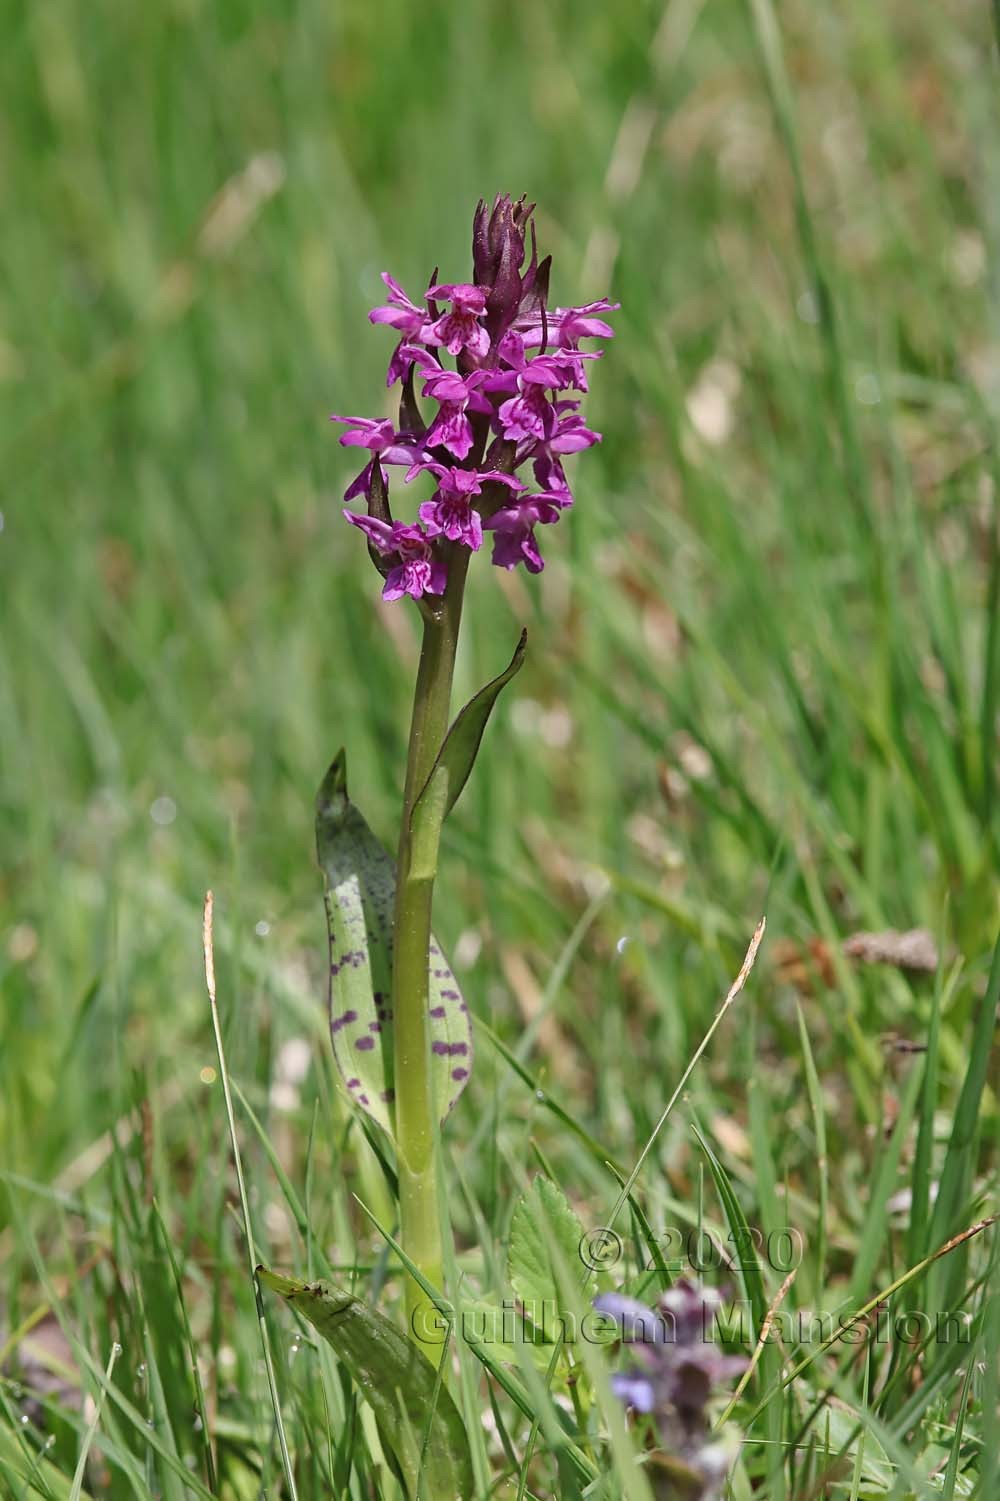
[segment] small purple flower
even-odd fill
[[[413,464],[419,460],[423,448],[405,435],[396,433],[391,421],[352,416],[332,415],[329,420],[349,424],[348,429],[338,438],[342,446],[367,448],[372,454],[372,459],[350,485],[343,498],[348,501],[359,495],[368,495],[370,491],[373,465],[377,462],[381,464]],[[387,477],[382,470],[382,480],[387,487]]]
[[[423,439],[424,448],[444,447],[458,459],[466,458],[472,447],[474,439],[472,426],[467,414],[468,409],[489,416],[493,409],[490,403],[478,389],[485,377],[483,371],[474,371],[464,377],[453,371],[441,369],[427,377],[423,390],[425,398],[435,399],[440,405],[438,413]]]
[[[510,570],[523,562],[529,572],[538,573],[544,569],[544,563],[536,543],[534,531],[535,524],[550,524],[558,521],[561,510],[567,507],[567,496],[561,492],[552,491],[520,496],[509,506],[498,509],[484,523],[485,528],[495,531],[492,559],[494,565]]]
[[[473,284],[455,284],[439,284],[429,289],[428,296],[431,300],[443,300],[452,302],[452,311],[439,318],[426,330],[425,342],[433,346],[444,346],[451,355],[457,355],[464,349],[476,358],[483,359],[489,354],[490,336],[479,320],[486,310],[486,292]]]
[[[414,303],[388,272],[383,272],[380,276],[390,293],[388,304],[379,306],[370,311],[369,320],[374,324],[386,324],[398,330],[405,339],[420,339],[424,329],[431,321],[426,308]]]
[[[573,409],[560,417],[555,431],[549,439],[536,443],[531,450],[535,480],[543,489],[563,492],[570,496],[569,485],[561,461],[562,457],[585,449],[601,441],[601,434],[587,427],[582,417]],[[557,409],[575,406],[577,403],[556,403]]]
[[[345,509],[344,514],[347,520],[362,530],[380,554],[387,557],[397,556],[399,561],[386,576],[382,598],[392,602],[406,594],[417,600],[425,594],[441,595],[446,587],[447,571],[444,562],[435,556],[426,534],[421,527],[398,522],[388,523],[374,517],[360,515]]]
[[[600,352],[588,352],[565,350],[559,350],[544,354],[539,354],[526,361],[520,373],[520,381],[559,390],[579,383],[580,361],[601,358]]]
[[[514,330],[510,330],[503,338],[498,349],[498,358],[504,367],[489,376],[488,389],[495,391],[512,391],[523,388],[523,382],[560,390],[572,385],[586,389],[582,373],[582,360],[601,358],[600,352],[583,352],[573,349],[560,349],[528,358],[526,341]]]
[[[474,497],[481,495],[483,483],[491,482],[502,483],[515,490],[521,489],[521,482],[509,475],[493,470],[480,472],[434,464],[426,466],[438,475],[438,487],[432,499],[420,505],[418,514],[427,527],[428,536],[442,535],[451,541],[461,543],[476,552],[483,542],[481,515],[473,503]]]
[[[390,293],[388,304],[379,306],[370,311],[369,320],[374,324],[385,324],[399,330],[401,338],[390,360],[386,384],[391,387],[394,383],[405,375],[412,360],[412,341],[425,342],[431,319],[426,307],[422,307],[412,302],[402,288],[387,271],[380,274]]]
[[[557,425],[557,414],[553,404],[547,399],[542,385],[527,383],[521,386],[520,394],[501,404],[498,415],[499,428],[505,438],[515,441],[527,439],[548,440],[554,435]]]
[[[638,1374],[615,1373],[611,1379],[611,1387],[616,1397],[627,1406],[645,1414],[651,1413],[654,1409],[656,1401],[656,1394],[653,1382],[647,1377]]]
[[[516,395],[500,405],[498,416],[500,430],[506,438],[516,441],[530,438],[546,441],[554,436],[558,423],[558,408],[545,395],[546,390],[561,390],[571,385],[585,385],[582,374],[582,363],[577,369],[578,361],[597,356],[561,351],[527,360],[514,341],[519,337],[508,335],[504,341],[512,370],[490,378],[489,384],[494,389],[512,389],[511,383],[516,370]]]
[[[575,348],[579,339],[585,337],[614,338],[614,331],[607,322],[594,316],[598,312],[619,310],[620,304],[602,299],[576,308],[557,308],[545,312],[544,329],[540,312],[533,312],[517,321],[516,328],[524,334],[526,346],[535,347],[542,345],[544,336],[547,343],[562,348]]]
[[[594,1300],[594,1307],[618,1320],[622,1341],[629,1346],[636,1365],[612,1376],[612,1387],[618,1398],[634,1410],[654,1416],[663,1445],[703,1480],[705,1501],[719,1494],[729,1465],[720,1465],[720,1450],[711,1433],[708,1406],[714,1388],[746,1369],[745,1359],[726,1355],[712,1340],[712,1327],[721,1299],[718,1293],[682,1278],[662,1296],[655,1309],[616,1293],[602,1294]]]

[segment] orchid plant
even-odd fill
[[[410,596],[421,610],[423,637],[412,715],[391,927],[384,911],[384,953],[393,937],[393,959],[371,1021],[353,1002],[331,1015],[336,1052],[349,1093],[392,1135],[398,1156],[401,1244],[430,1283],[441,1286],[440,1209],[434,1143],[439,1116],[452,1105],[468,1079],[472,1045],[465,1005],[429,929],[440,825],[468,775],[484,722],[499,690],[521,663],[522,645],[503,678],[489,686],[448,732],[452,681],[468,566],[491,532],[493,564],[537,573],[544,567],[535,529],[555,523],[574,503],[563,460],[601,439],[580,415],[587,366],[600,352],[581,349],[581,341],[613,335],[601,314],[613,310],[606,300],[571,309],[548,306],[550,259],[538,260],[531,204],[499,196],[491,207],[480,201],[473,222],[473,281],[447,284],[432,278],[423,303],[414,302],[388,272],[382,277],[390,296],[369,317],[399,334],[387,371],[387,386],[400,386],[399,427],[384,419],[336,416],[346,427],[340,442],[365,449],[371,458],[346,490],[345,501],[365,500],[366,512],[345,509],[345,518],[365,535],[388,602]],[[406,484],[426,476],[434,488],[416,508],[416,520],[398,520],[392,514],[388,470],[404,467]],[[407,1289],[411,1328],[422,1296],[412,1278]]]
[[[396,860],[383,848],[348,797],[344,752],[332,762],[317,799],[317,845],[325,880],[330,942],[330,1020],[333,1049],[346,1095],[392,1146],[398,1183],[399,1247],[408,1271],[405,1293],[408,1334],[430,1370],[440,1361],[442,1344],[427,1336],[436,1319],[430,1292],[442,1290],[447,1217],[437,1147],[439,1127],[468,1082],[473,1059],[469,1011],[430,925],[441,829],[471,771],[493,703],[524,660],[525,632],[507,668],[468,703],[449,727],[453,678],[468,569],[491,533],[493,565],[537,573],[544,567],[537,529],[557,523],[574,504],[565,459],[601,441],[580,413],[589,365],[601,352],[580,344],[613,336],[605,315],[617,306],[604,299],[577,308],[549,305],[550,258],[538,259],[532,204],[502,196],[475,209],[471,282],[441,282],[435,272],[420,303],[384,272],[388,298],[369,317],[398,335],[388,366],[387,387],[399,387],[398,419],[336,415],[344,447],[364,449],[368,460],[345,490],[345,518],[364,535],[388,603],[409,597],[420,612],[423,633],[413,704]],[[400,1335],[375,1326],[359,1301],[324,1285],[308,1287],[265,1273],[263,1279],[290,1299],[334,1341],[349,1366],[367,1340],[389,1344]],[[390,486],[390,471],[402,469],[404,485],[430,481],[430,495],[407,506],[409,520],[393,514],[403,490]],[[434,1494],[462,1493],[462,1484],[447,1467],[455,1447],[446,1432],[439,1447],[445,1469]],[[437,1410],[455,1428],[447,1394],[437,1393]],[[360,1332],[351,1344],[352,1318]]]

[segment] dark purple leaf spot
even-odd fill
[[[356,1040],[355,1046],[360,1051],[368,1051],[373,1049],[375,1045],[374,1038],[367,1036],[362,1036]]]

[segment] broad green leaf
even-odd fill
[[[329,1011],[333,1052],[349,1097],[392,1135],[394,1087],[391,993],[392,933],[396,878],[394,863],[347,794],[345,753],[340,751],[329,769],[316,798],[317,854],[325,879],[329,940]],[[433,1087],[440,1119],[444,1119],[465,1087],[471,1066],[473,1047],[468,1011],[452,973],[435,939],[431,939],[429,971],[429,1022]]]
[[[384,1443],[393,1451],[411,1501],[419,1495],[430,1501],[468,1501],[474,1492],[468,1442],[461,1416],[439,1374],[419,1349],[393,1322],[358,1298],[326,1282],[306,1283],[257,1267],[257,1277],[268,1288],[279,1294],[327,1340],[350,1374],[361,1396],[373,1408]]]
[[[509,1280],[532,1325],[550,1342],[554,1342],[561,1332],[560,1321],[566,1312],[561,1292],[554,1257],[559,1257],[566,1267],[580,1268],[580,1299],[588,1305],[596,1293],[596,1279],[592,1270],[581,1260],[581,1246],[584,1236],[583,1227],[561,1190],[549,1180],[539,1176],[516,1206],[512,1221],[508,1257]],[[565,1324],[567,1332],[572,1329],[572,1319]]]
[[[414,849],[414,874],[425,878],[433,876],[441,825],[457,801],[470,775],[490,714],[501,691],[522,667],[528,634],[524,629],[508,667],[477,693],[461,711],[449,729],[427,781],[415,801],[410,826]]]

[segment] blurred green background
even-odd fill
[[[532,197],[559,303],[611,295],[623,305],[588,408],[605,442],[575,464],[578,507],[546,543],[541,580],[474,568],[458,689],[465,697],[506,661],[522,622],[531,630],[529,662],[495,717],[477,773],[450,827],[436,916],[471,1001],[624,1161],[634,1156],[703,1030],[765,905],[771,932],[743,1017],[694,1084],[694,1099],[732,1127],[738,1171],[749,1077],[787,1129],[774,1146],[777,1172],[811,1196],[814,1161],[793,1003],[803,1003],[831,1116],[844,1247],[860,1225],[867,1138],[894,1078],[878,1041],[888,1031],[919,1040],[928,1016],[928,982],[846,964],[838,943],[859,928],[930,926],[966,964],[945,1016],[943,1092],[952,1098],[997,919],[995,430],[1000,397],[997,74],[987,5],[739,4],[724,0],[377,2],[3,0],[0,366],[3,531],[0,535],[0,1138],[6,1167],[37,1184],[82,1182],[78,1156],[137,1101],[152,1100],[165,1183],[201,1144],[224,1139],[200,965],[200,902],[211,884],[220,907],[221,993],[234,1074],[264,1100],[281,1042],[304,1034],[324,1061],[322,907],[312,851],[311,798],[330,756],[346,744],[354,795],[385,839],[393,838],[416,644],[414,613],[378,602],[378,581],[338,508],[356,467],[326,419],[331,411],[383,414],[389,334],[366,323],[385,267],[418,293],[432,269],[463,278],[475,199],[501,190]],[[501,1127],[522,1154],[538,1105],[516,1086]],[[494,1085],[486,1063],[452,1129],[465,1142]],[[686,1124],[665,1135],[660,1166],[685,1194]],[[606,898],[566,950],[589,901]]]

